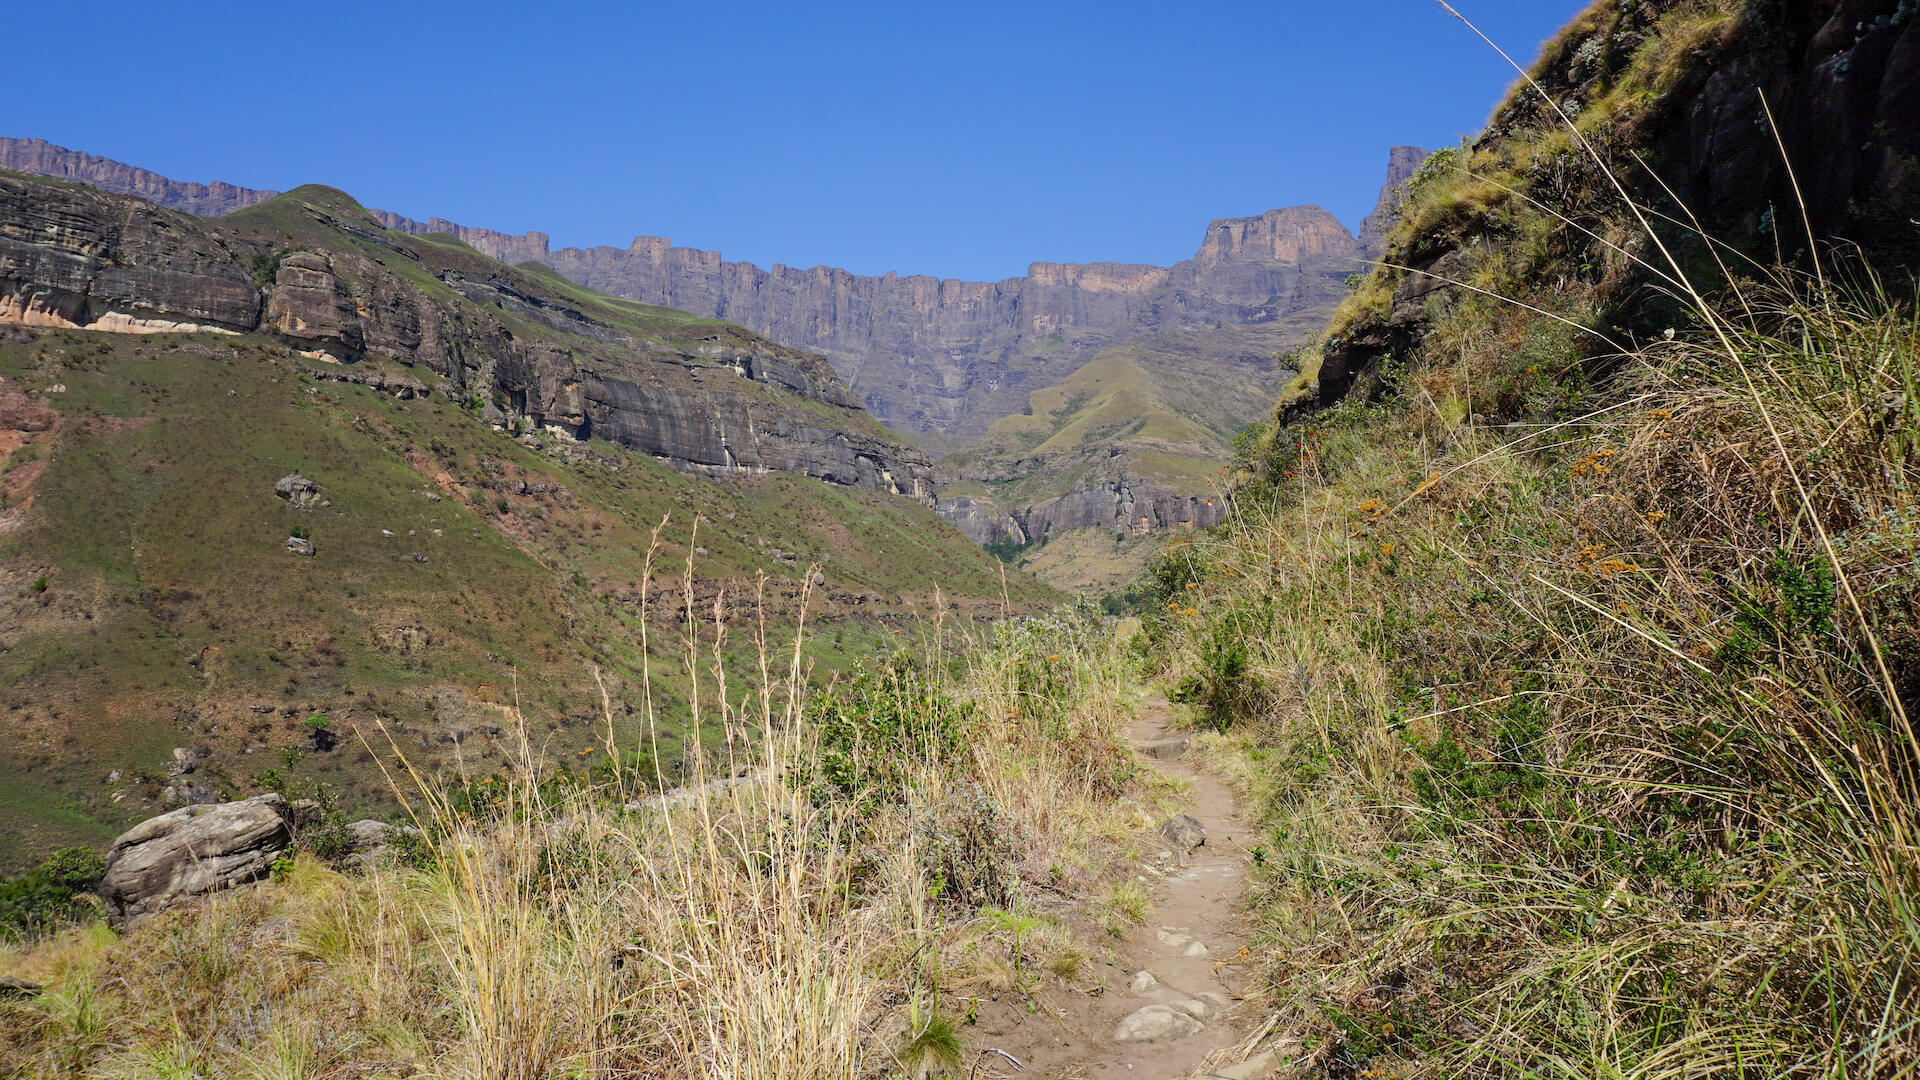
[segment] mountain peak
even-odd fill
[[[1331,213],[1316,204],[1274,209],[1255,216],[1216,219],[1208,225],[1205,238],[1194,259],[1205,266],[1232,261],[1256,261],[1295,264],[1329,256],[1352,256],[1355,240]]]
[[[1384,249],[1386,233],[1390,230],[1397,215],[1403,187],[1434,152],[1414,146],[1396,146],[1389,150],[1388,173],[1375,208],[1362,222],[1357,238],[1360,254],[1367,259],[1377,258]]]

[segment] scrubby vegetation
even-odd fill
[[[1389,257],[1443,259],[1450,285],[1394,316],[1401,339],[1339,404],[1302,413],[1298,394],[1268,436],[1246,451],[1231,525],[1171,549],[1152,575],[1141,652],[1224,728],[1211,747],[1268,813],[1257,899],[1266,992],[1300,1068],[1325,1076],[1906,1076],[1920,1066],[1916,756],[1912,715],[1920,694],[1920,540],[1913,519],[1920,465],[1920,317],[1910,276],[1883,282],[1856,253],[1824,247],[1791,268],[1769,262],[1778,234],[1726,242],[1699,234],[1682,207],[1655,208],[1619,176],[1681,57],[1730,26],[1721,4],[1599,4],[1550,49],[1536,76],[1631,25],[1637,45],[1580,113],[1508,103],[1494,119],[1498,136],[1435,159],[1415,182]],[[1330,349],[1385,328],[1409,271],[1387,267],[1361,286],[1329,335]]]
[[[1659,184],[1622,178],[1694,57],[1738,27],[1731,4],[1613,0],[1577,19],[1476,143],[1438,155],[1414,181],[1385,266],[1362,281],[1272,419],[1241,441],[1228,523],[1173,539],[1127,596],[1143,613],[1130,640],[1089,608],[1003,622],[979,636],[928,622],[824,686],[808,677],[804,635],[772,641],[684,579],[678,641],[662,643],[644,608],[634,622],[643,716],[621,725],[606,707],[604,747],[552,764],[525,722],[510,769],[456,779],[417,760],[391,775],[420,833],[390,860],[363,869],[310,850],[276,868],[273,885],[222,895],[117,936],[73,902],[99,865],[72,851],[0,890],[0,912],[18,928],[0,963],[45,987],[0,1003],[0,1069],[28,1075],[849,1077],[971,1073],[967,1027],[987,999],[1037,1010],[1040,987],[1076,972],[1100,937],[1125,937],[1152,917],[1154,894],[1118,867],[1152,815],[1153,785],[1121,740],[1132,684],[1144,673],[1189,707],[1204,752],[1256,805],[1254,937],[1231,963],[1256,963],[1261,1042],[1297,1077],[1897,1077],[1920,1073],[1920,734],[1920,305],[1909,267],[1882,279],[1858,251],[1761,235],[1711,238]],[[667,793],[656,734],[665,679],[691,710],[687,786]],[[1341,397],[1314,383],[1334,356],[1355,390]],[[305,725],[315,746],[335,735],[324,711]],[[1363,339],[1373,366],[1348,365]]]
[[[1120,740],[1130,675],[1109,627],[1084,610],[1002,624],[989,640],[931,636],[826,689],[810,692],[800,649],[777,655],[763,642],[753,671],[714,669],[723,641],[710,627],[680,641],[683,668],[704,671],[717,693],[699,702],[700,720],[727,733],[678,795],[651,797],[663,778],[611,762],[651,761],[650,747],[612,748],[591,776],[555,775],[524,740],[518,767],[448,788],[440,777],[394,776],[425,838],[404,857],[365,871],[339,870],[307,851],[277,869],[275,882],[165,914],[123,937],[95,922],[3,948],[0,965],[46,985],[36,998],[0,1002],[0,1070],[21,1075],[303,1077],[347,1075],[829,1077],[951,1066],[962,1016],[986,996],[1022,997],[1078,963],[1081,948],[1035,897],[1043,891],[1094,894],[1113,844],[1138,830],[1143,787]],[[1140,914],[1139,900],[1120,889],[1118,910]]]
[[[1913,407],[1920,336],[1913,309],[1863,281],[1747,293],[1752,313],[1642,352],[1574,417],[1488,431],[1469,422],[1466,379],[1438,364],[1410,370],[1406,398],[1341,405],[1298,433],[1278,483],[1243,501],[1236,526],[1168,557],[1195,577],[1167,571],[1149,639],[1171,675],[1236,703],[1222,741],[1271,813],[1261,911],[1272,1000],[1308,1037],[1302,1052],[1333,1075],[1702,1075],[1900,1075],[1914,1067],[1916,994],[1914,737],[1910,723],[1920,656]],[[1499,361],[1465,338],[1504,317],[1471,302],[1434,329],[1435,355]]]

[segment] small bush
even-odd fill
[[[0,882],[0,938],[17,939],[43,933],[83,918],[95,910],[85,897],[99,884],[105,869],[104,858],[98,851],[83,847],[68,847],[56,851],[36,868],[20,876]]]

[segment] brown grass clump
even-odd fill
[[[1239,681],[1249,706],[1224,717],[1248,789],[1265,792],[1272,838],[1259,852],[1268,995],[1309,1063],[1331,1075],[1906,1076],[1920,1060],[1916,834],[1920,820],[1911,711],[1920,697],[1920,454],[1920,320],[1863,271],[1836,285],[1784,276],[1729,301],[1735,314],[1642,351],[1575,418],[1496,429],[1473,424],[1466,379],[1485,380],[1497,359],[1464,364],[1442,336],[1397,402],[1349,403],[1314,418],[1264,486],[1243,490],[1233,528],[1180,549],[1157,569],[1164,596],[1210,594],[1197,619],[1149,614],[1151,649],[1180,686]]]

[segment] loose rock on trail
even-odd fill
[[[1159,832],[1165,846],[1136,868],[1154,903],[1146,922],[1115,946],[1114,964],[1102,989],[1063,1009],[1043,1008],[1012,1023],[977,1031],[974,1044],[1011,1052],[1025,1067],[1017,1074],[1000,1065],[992,1075],[1088,1080],[1202,1078],[1247,1079],[1269,1075],[1274,1063],[1269,1054],[1242,1061],[1238,1049],[1252,1033],[1259,1020],[1241,1005],[1245,967],[1239,950],[1244,930],[1239,911],[1249,869],[1243,840],[1251,826],[1244,807],[1226,784],[1185,757],[1189,739],[1171,729],[1172,709],[1157,694],[1145,702],[1130,734],[1137,750],[1169,776],[1191,783],[1184,810],[1170,817]]]

